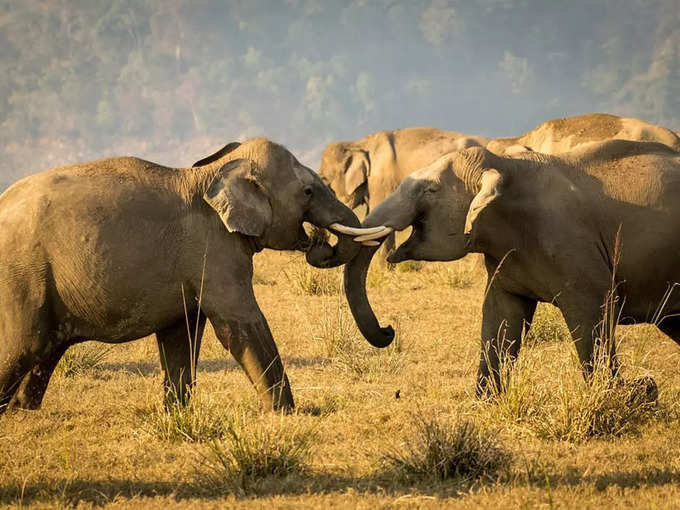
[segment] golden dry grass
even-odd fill
[[[210,508],[229,506],[260,507],[555,508],[676,508],[680,497],[679,347],[650,326],[619,328],[626,376],[652,375],[659,385],[659,404],[647,412],[624,416],[630,425],[611,434],[590,434],[589,425],[595,403],[577,371],[572,343],[563,340],[561,318],[548,308],[541,312],[541,337],[526,343],[510,395],[495,402],[479,402],[473,397],[484,278],[474,259],[389,271],[380,268],[369,276],[369,294],[382,322],[395,324],[399,338],[395,347],[379,352],[368,347],[356,331],[338,289],[341,276],[339,269],[317,277],[299,255],[269,252],[256,256],[256,293],[276,339],[295,393],[298,412],[288,417],[261,413],[250,382],[207,329],[198,372],[197,398],[190,411],[175,417],[164,416],[161,403],[162,383],[154,339],[150,338],[112,348],[96,366],[54,376],[41,411],[16,411],[0,419],[0,505],[5,507]],[[470,477],[406,476],[384,465],[391,454],[403,459],[428,437],[444,456],[468,452],[450,441],[459,423],[472,423],[483,439],[487,433],[507,456],[490,472]],[[94,348],[107,349],[106,344],[92,344],[86,354],[92,359]],[[436,424],[425,436],[417,424]]]

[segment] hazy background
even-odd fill
[[[333,140],[358,138],[373,131],[426,124],[486,136],[518,135],[549,118],[596,111],[632,116],[680,130],[680,0],[245,0],[241,1],[173,0],[154,1],[110,0],[0,0],[0,190],[21,176],[57,165],[111,155],[135,155],[174,166],[187,166],[231,141],[261,134],[287,145],[302,161],[316,169],[323,146]]]

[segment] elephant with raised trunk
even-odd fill
[[[184,402],[194,382],[194,369],[206,320],[210,320],[221,343],[241,365],[269,409],[292,409],[295,402],[269,327],[255,299],[252,285],[253,255],[264,248],[307,251],[307,261],[316,267],[333,267],[347,262],[360,248],[348,235],[338,233],[337,245],[310,241],[302,227],[305,221],[321,228],[337,228],[356,235],[359,222],[351,210],[338,201],[313,171],[299,163],[287,149],[263,138],[240,143],[233,143],[191,168],[170,168],[132,157],[108,159],[54,169],[19,180],[0,197],[0,413],[10,404],[25,408],[38,408],[51,375],[60,358],[71,345],[90,339],[119,344],[155,333],[165,376],[166,399]]]
[[[345,266],[345,289],[352,312],[363,335],[376,347],[388,346],[395,335],[391,327],[381,328],[367,300],[365,284],[367,270],[380,238],[411,226],[412,234],[388,259],[395,263],[406,260],[453,261],[471,252],[483,253],[488,276],[487,293],[483,304],[482,349],[477,386],[480,395],[488,391],[490,382],[501,389],[500,365],[518,356],[524,327],[532,321],[537,302],[554,302],[560,309],[573,336],[585,376],[591,373],[598,343],[609,349],[612,372],[617,372],[616,358],[611,337],[617,319],[622,323],[653,322],[672,339],[680,343],[680,295],[674,285],[680,281],[680,155],[663,144],[614,140],[579,149],[559,157],[528,152],[513,158],[500,157],[484,149],[475,148],[452,153],[409,176],[394,193],[373,210],[362,225],[372,232],[357,239],[366,244],[356,258]]]
[[[396,189],[407,175],[433,162],[446,153],[474,146],[485,146],[489,139],[455,132],[426,127],[417,127],[391,131],[380,131],[369,135],[359,140],[336,142],[328,145],[323,152],[319,176],[332,188],[336,195],[344,204],[353,209],[362,205],[366,206],[367,214]],[[394,247],[394,236],[389,236],[385,243],[385,251],[389,252]]]

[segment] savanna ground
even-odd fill
[[[15,411],[0,419],[0,502],[1,506],[41,507],[210,508],[226,506],[263,507],[330,507],[601,508],[677,508],[680,503],[680,348],[649,325],[618,329],[626,379],[651,374],[659,385],[658,405],[640,403],[624,388],[597,381],[591,389],[582,382],[566,327],[554,307],[540,306],[535,333],[525,339],[520,361],[506,396],[482,403],[473,397],[485,276],[473,257],[449,264],[401,264],[393,271],[372,267],[368,293],[383,324],[390,322],[398,332],[394,346],[380,351],[370,348],[356,330],[340,290],[341,270],[321,271],[307,267],[299,254],[266,252],[256,256],[255,290],[278,345],[296,397],[297,412],[287,416],[260,412],[254,389],[208,328],[204,337],[195,402],[186,410],[166,414],[162,407],[161,376],[154,338],[111,347],[93,342],[74,348],[55,373],[41,411]]]

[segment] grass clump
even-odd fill
[[[512,457],[494,433],[482,430],[470,421],[445,422],[437,418],[416,418],[415,438],[406,441],[403,451],[387,454],[384,458],[388,473],[404,478],[412,478],[439,481],[454,479],[467,482],[482,480],[493,480],[510,467]]]
[[[82,375],[100,369],[106,360],[111,350],[111,347],[103,347],[101,343],[93,343],[88,345],[79,345],[69,348],[59,362],[55,370],[55,374],[65,377],[73,377]]]
[[[547,358],[548,349],[531,348],[526,350],[511,372],[509,364],[501,368],[503,387],[501,392],[495,387],[490,388],[490,397],[487,402],[482,403],[483,411],[490,423],[518,426],[533,435],[543,439],[568,441],[578,443],[595,438],[611,438],[635,431],[655,416],[658,410],[656,403],[657,391],[655,382],[650,377],[635,378],[629,383],[620,378],[612,378],[609,366],[604,359],[597,359],[592,376],[587,383],[582,376],[580,367],[573,354],[564,356],[557,366]],[[630,367],[621,367],[624,372],[634,372]]]
[[[651,378],[639,378],[629,383],[610,378],[609,374],[596,373],[590,384],[584,382],[574,385],[564,384],[558,386],[550,411],[542,420],[536,423],[537,435],[542,438],[580,442],[593,438],[618,437],[626,433],[634,432],[643,424],[653,418],[657,411],[656,398],[656,385]]]
[[[185,405],[174,403],[167,406],[161,403],[156,404],[140,413],[144,421],[144,427],[151,435],[160,440],[171,442],[190,442],[194,443],[205,442],[221,438],[227,434],[229,423],[229,414],[225,413],[224,406],[203,398],[200,394],[195,396]]]
[[[291,424],[289,418],[282,416],[262,416],[256,418],[241,416],[229,421],[223,440],[208,443],[208,451],[205,457],[205,476],[211,485],[237,485],[245,491],[251,483],[270,477],[283,478],[292,475],[301,475],[309,471],[309,460],[316,435],[311,427]]]

